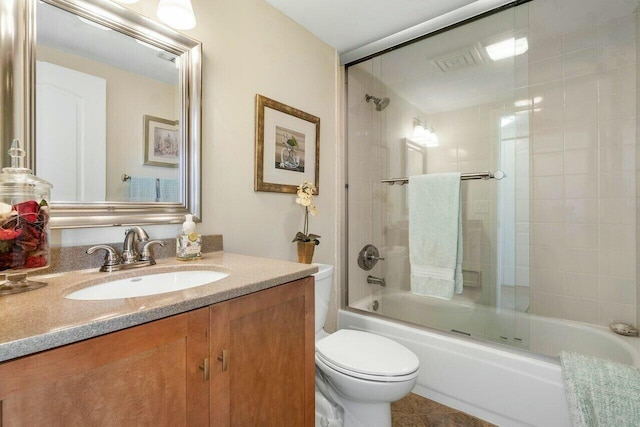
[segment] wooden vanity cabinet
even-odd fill
[[[314,279],[310,277],[211,306],[211,426],[244,427],[248,426],[311,427],[315,426],[315,396],[314,387],[315,375],[314,346]]]
[[[156,426],[314,426],[314,279],[310,277],[214,305],[6,362],[0,364],[0,426],[107,426],[143,425]]]
[[[127,425],[172,426],[199,426],[208,424],[209,384],[203,380],[203,373],[198,367],[209,355],[208,330],[209,312],[207,307],[21,358],[0,364],[0,380],[1,426],[123,426]]]

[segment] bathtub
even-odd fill
[[[640,366],[640,346],[638,338],[621,337],[604,328],[568,321],[518,313],[498,313],[487,307],[468,304],[464,301],[452,302],[428,299],[408,293],[386,291],[378,306],[378,312],[384,311],[384,316],[391,316],[391,310],[402,308],[399,314],[402,321],[394,321],[366,311],[372,304],[372,298],[359,302],[360,308],[340,310],[338,316],[338,327],[365,330],[392,338],[413,351],[421,361],[420,374],[414,392],[418,394],[501,426],[533,426],[572,427],[559,364],[555,355],[562,350],[570,350]],[[446,333],[406,323],[422,323],[410,316],[430,317],[431,325],[454,319],[456,332]],[[509,346],[474,339],[460,333],[475,335],[474,331],[484,332],[484,339],[494,331],[497,335],[497,342],[512,340]],[[511,323],[495,320],[507,315],[522,316]]]

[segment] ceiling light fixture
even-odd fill
[[[196,21],[191,2],[190,0],[160,0],[157,10],[157,16],[162,22],[175,29],[182,30],[186,30],[194,28],[196,24]]]
[[[511,38],[485,46],[485,49],[490,58],[495,61],[524,54],[528,49],[528,42],[526,37],[516,39],[512,36]]]
[[[114,0],[117,1],[118,3],[127,4],[133,4],[138,2],[138,0]]]
[[[434,130],[430,126],[426,126],[419,118],[414,118],[414,127],[412,136],[411,140],[423,146],[428,147],[435,147],[439,145],[439,140]]]

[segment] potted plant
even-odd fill
[[[310,264],[312,261],[315,246],[320,244],[318,239],[322,236],[308,233],[309,213],[314,217],[317,213],[317,207],[313,203],[314,197],[313,195],[316,190],[315,184],[305,181],[297,188],[297,194],[296,203],[302,205],[304,209],[304,225],[303,232],[297,232],[292,242],[297,242],[298,262]]]

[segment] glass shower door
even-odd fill
[[[524,284],[517,282],[527,264],[514,236],[527,234],[527,227],[521,223],[527,218],[516,217],[516,204],[527,195],[515,191],[527,185],[528,168],[518,172],[519,180],[470,180],[461,182],[463,240],[464,250],[463,267],[464,291],[449,301],[411,293],[409,257],[408,185],[388,185],[381,180],[422,174],[451,172],[474,173],[509,168],[509,174],[527,159],[526,140],[521,134],[528,134],[527,112],[517,107],[519,72],[526,67],[526,58],[516,54],[495,60],[487,47],[511,40],[511,52],[517,50],[516,42],[522,35],[517,23],[527,19],[527,7],[505,10],[347,67],[348,125],[347,175],[348,187],[348,306],[389,317],[451,332],[520,346],[524,340],[517,331],[514,310],[522,305],[518,300]],[[367,244],[375,244],[384,259],[371,270],[362,270],[357,263],[358,252]]]

